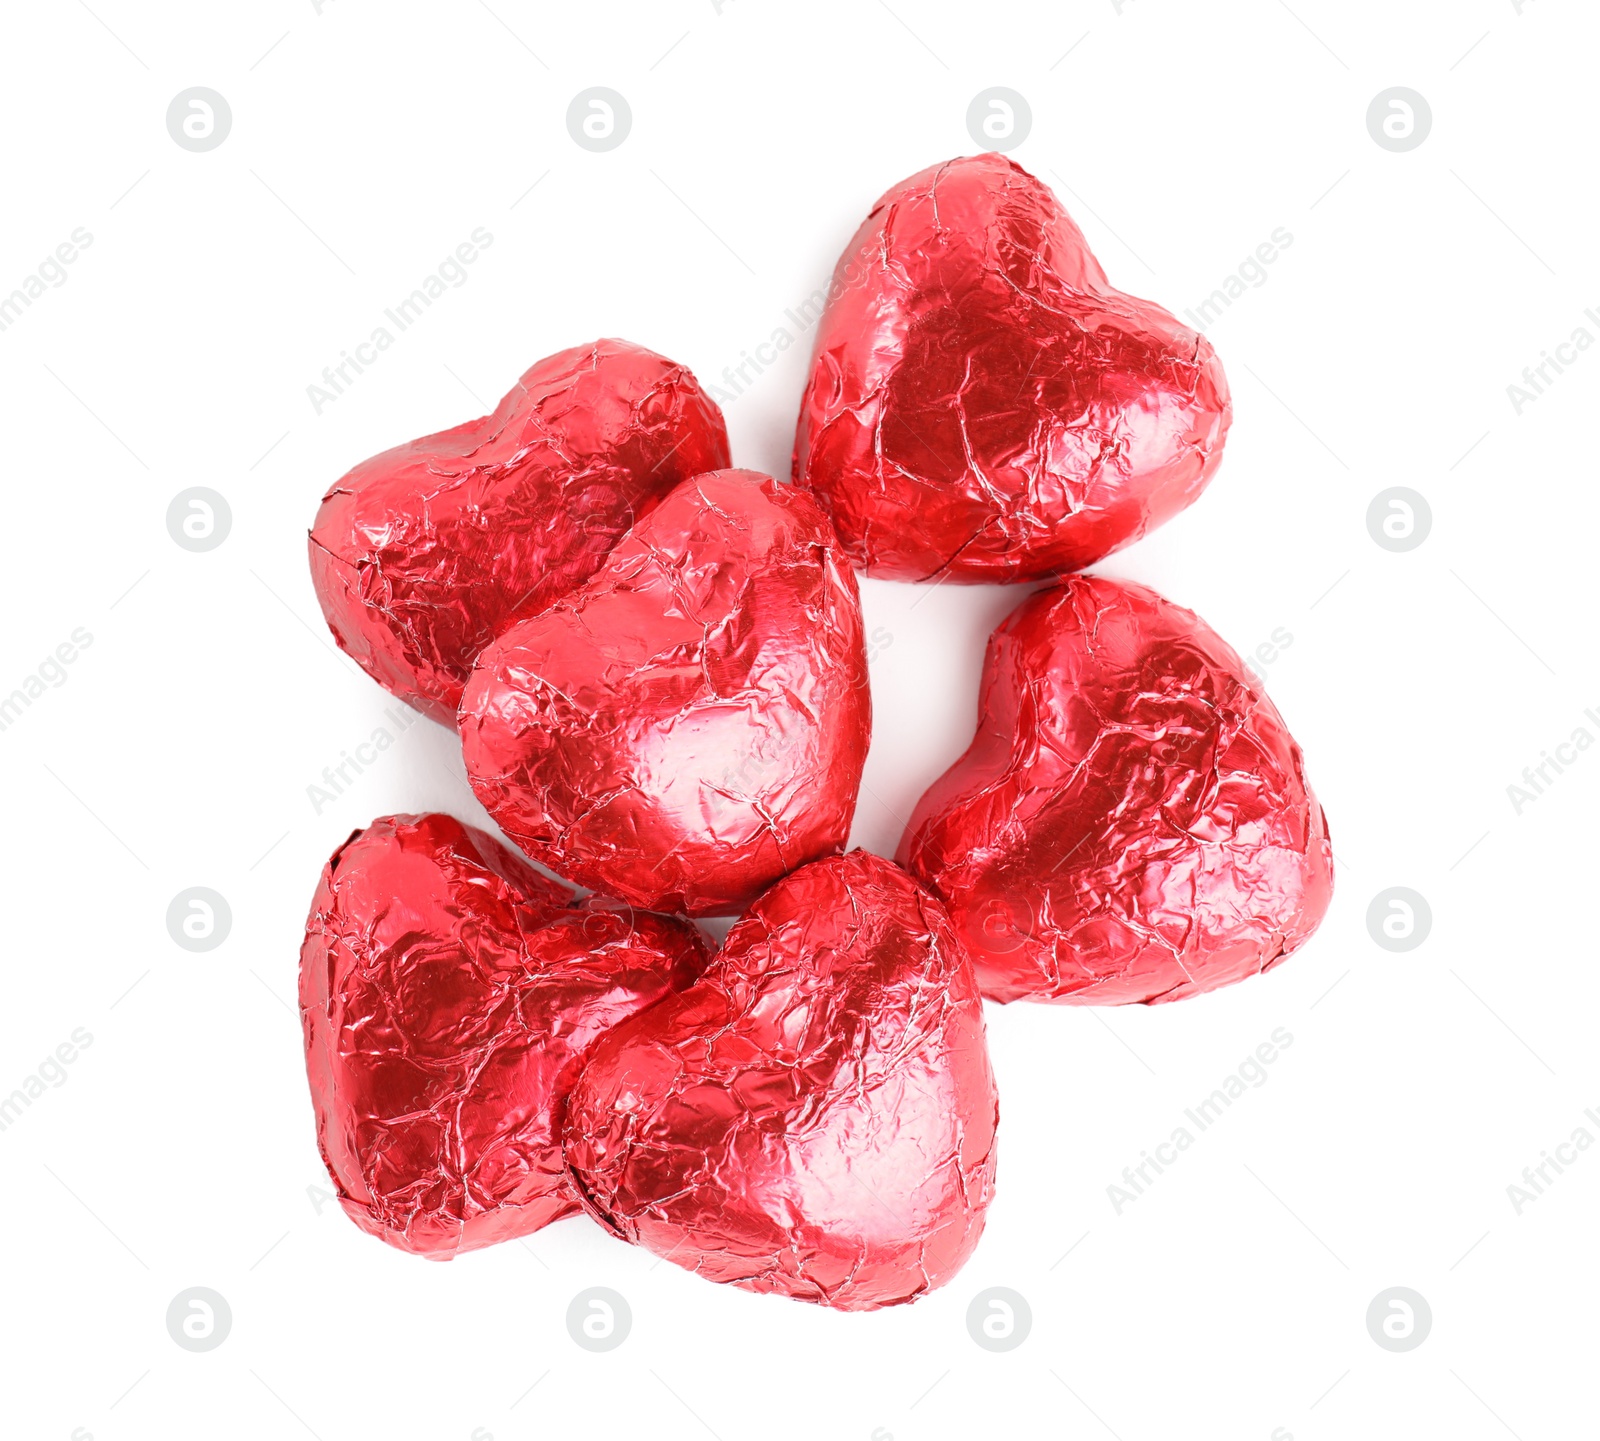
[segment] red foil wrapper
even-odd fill
[[[969,948],[986,997],[1093,1004],[1173,1001],[1230,984],[1274,967],[1314,932],[1332,897],[1332,856],[1324,814],[1305,778],[1302,754],[1271,702],[1234,652],[1200,618],[1141,586],[1098,576],[1077,576],[1028,598],[992,635],[984,664],[978,730],[969,751],[920,799],[900,846],[900,860],[943,899]]]
[[[1046,186],[1001,155],[989,154],[948,161],[901,182],[880,199],[838,264],[821,324],[795,442],[794,477],[818,496],[853,563],[870,574],[893,579],[1001,582],[1047,578],[1088,565],[1135,540],[1194,501],[1216,469],[1232,414],[1228,386],[1211,345],[1162,308],[1112,289],[1079,230]]]
[[[686,481],[630,532],[589,582],[505,634],[482,654],[464,693],[459,725],[472,789],[510,837],[538,862],[576,882],[643,907],[705,915],[736,913],[787,871],[841,848],[848,837],[870,733],[870,703],[858,589],[825,519],[805,493],[751,472],[729,469]]]
[[[678,919],[573,904],[572,895],[480,832],[442,814],[384,817],[352,835],[327,863],[312,906],[301,953],[300,1004],[319,1147],[344,1209],[362,1228],[400,1249],[437,1259],[527,1234],[579,1208],[560,1154],[559,1119],[562,1102],[588,1050],[605,1030],[693,980],[707,956],[696,928]]]
[[[969,962],[941,906],[892,863],[860,851],[810,864],[782,880],[737,923],[697,984],[616,1027],[598,1043],[568,1099],[565,1150],[588,1209],[614,1233],[709,1279],[849,1310],[870,1310],[915,1299],[950,1279],[975,1247],[992,1192],[997,1098],[986,1049],[981,1004]]]
[[[647,350],[620,340],[602,340],[543,359],[527,371],[492,414],[388,451],[358,465],[326,494],[309,537],[310,566],[321,608],[339,645],[382,686],[435,719],[453,726],[463,684],[477,655],[497,635],[589,577],[621,536],[681,480],[730,462],[723,417],[687,369]]]

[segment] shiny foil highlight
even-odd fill
[[[614,1233],[708,1279],[848,1310],[867,1310],[912,1301],[950,1279],[976,1245],[992,1193],[997,1099],[986,1048],[981,1005],[969,962],[941,906],[892,863],[859,851],[807,865],[778,883],[738,922],[698,983],[619,1025],[600,1041],[570,1094],[565,1151],[588,1210]]]
[[[561,1154],[559,1124],[562,1101],[590,1047],[607,1028],[694,980],[707,956],[697,929],[682,920],[582,903],[484,834],[443,814],[384,817],[352,835],[329,859],[313,901],[301,953],[300,1008],[319,1147],[345,1212],[365,1230],[400,1249],[436,1259],[527,1234],[579,1208]]]
[[[490,415],[391,449],[356,466],[326,493],[309,536],[310,567],[319,602],[337,642],[378,683],[435,719],[453,726],[463,684],[477,655],[498,634],[590,577],[619,538],[682,479],[729,464],[723,415],[684,367],[624,340],[602,340],[555,354],[531,367]]]
[[[482,654],[464,693],[460,719],[465,765],[475,793],[508,835],[535,860],[575,882],[647,908],[708,915],[737,913],[786,872],[843,847],[848,835],[869,739],[871,708],[858,592],[828,523],[806,493],[748,471],[726,470],[687,480],[632,530],[587,583],[505,634]]]
[[[1135,540],[1194,501],[1216,470],[1232,414],[1228,386],[1211,344],[1160,307],[1113,289],[1077,227],[1045,185],[1000,154],[948,160],[897,184],[878,201],[835,269],[800,415],[793,461],[793,478],[818,496],[853,564],[874,576],[904,580],[1027,581],[1084,567]]]
[[[970,748],[920,799],[900,845],[900,860],[944,900],[972,955],[984,994],[992,999],[1104,1004],[1174,1001],[1272,969],[1307,939],[1326,913],[1334,881],[1326,818],[1306,780],[1301,752],[1272,703],[1232,649],[1193,613],[1138,585],[1092,575],[1074,576],[1029,598],[996,629],[985,656],[977,734]]]

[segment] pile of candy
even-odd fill
[[[1048,188],[998,154],[939,164],[895,187],[874,207],[835,273],[801,410],[791,484],[732,468],[720,412],[684,367],[623,341],[603,340],[536,363],[491,415],[373,457],[327,492],[309,538],[315,588],[337,641],[378,683],[459,732],[472,788],[508,838],[563,883],[448,815],[383,817],[349,837],[324,868],[301,950],[300,1000],[320,1148],[347,1214],[390,1245],[435,1258],[517,1237],[582,1209],[614,1234],[713,1280],[857,1311],[910,1301],[949,1280],[977,1244],[994,1183],[997,1095],[986,1048],[981,998],[1110,1005],[1178,1000],[1270,969],[1316,929],[1332,893],[1329,837],[1293,738],[1241,659],[1197,617],[1141,586],[1077,572],[1142,535],[1196,499],[1219,464],[1232,406],[1212,347],[1157,306],[1116,292]],[[855,570],[908,581],[1042,582],[991,637],[972,747],[922,796],[893,861],[845,847],[868,748],[872,707]],[[740,916],[714,955],[689,917]]]

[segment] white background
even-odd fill
[[[1594,198],[1596,16],[1574,0],[1290,0],[946,4],[676,0],[609,6],[284,0],[240,6],[98,0],[7,8],[0,114],[7,135],[0,294],[82,225],[94,243],[0,339],[6,518],[0,693],[10,693],[78,626],[94,642],[1,737],[8,988],[0,1020],[0,1094],[83,1026],[94,1042],[0,1138],[5,1236],[0,1432],[26,1438],[805,1438],[1548,1438],[1592,1434],[1600,1148],[1586,1153],[1518,1216],[1505,1189],[1600,1106],[1592,893],[1600,753],[1591,750],[1518,816],[1505,788],[1600,706],[1593,628],[1595,352],[1517,415],[1505,388],[1600,305]],[[993,84],[1027,96],[1034,126],[1013,157],[1055,186],[1116,282],[1180,311],[1195,306],[1280,225],[1294,243],[1209,331],[1230,373],[1238,413],[1221,473],[1196,507],[1104,568],[1156,585],[1248,652],[1281,626],[1294,638],[1265,675],[1329,813],[1339,865],[1335,905],[1315,940],[1268,978],[1156,1010],[989,1009],[1003,1109],[999,1190],[977,1255],[946,1289],[907,1309],[853,1316],[709,1285],[576,1221],[440,1267],[385,1249],[324,1203],[293,1002],[299,932],[321,863],[348,831],[387,811],[442,808],[481,823],[448,732],[421,721],[321,815],[306,788],[384,720],[390,699],[333,650],[316,613],[302,537],[326,485],[367,454],[482,412],[539,356],[607,334],[651,345],[715,381],[816,289],[875,196],[910,172],[968,151],[967,104]],[[865,583],[877,724],[855,839],[890,852],[914,799],[969,740],[983,638],[1020,592]],[[319,417],[305,389],[479,225],[495,240],[456,288]],[[1106,1189],[1280,1025],[1295,1041],[1227,1116],[1119,1217]],[[809,335],[726,408],[737,464],[785,474]],[[592,1356],[567,1338],[567,1302],[593,1284],[627,1296],[634,1330],[621,1349]],[[593,84],[627,96],[634,129],[618,150],[588,154],[565,131],[568,100]],[[227,942],[199,956],[168,939],[167,902],[195,884],[221,891],[234,913]],[[1392,484],[1426,495],[1434,526],[1420,549],[1393,555],[1368,538],[1366,506]],[[167,1303],[196,1284],[228,1298],[233,1330],[219,1350],[191,1355],[167,1336]],[[192,555],[167,536],[168,501],[194,484],[224,493],[234,520],[222,547]],[[1395,956],[1368,937],[1367,903],[1394,884],[1421,891],[1434,911],[1426,943]],[[1424,93],[1435,120],[1421,148],[1390,154],[1365,129],[1368,101],[1394,84]],[[219,149],[194,155],[168,138],[167,103],[195,84],[227,96],[234,126]],[[1425,1344],[1396,1356],[1368,1338],[1367,1303],[1396,1284],[1422,1292],[1434,1316]],[[1032,1334],[1001,1356],[968,1338],[965,1309],[989,1285],[1029,1299]]]

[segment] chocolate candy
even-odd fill
[[[588,582],[502,636],[482,654],[464,693],[460,721],[466,767],[475,793],[509,836],[533,858],[573,881],[648,908],[711,915],[737,912],[786,872],[843,847],[848,835],[870,734],[870,704],[858,590],[824,517],[807,494],[751,472],[730,469],[687,480],[631,531]]]
[[[592,574],[621,535],[684,478],[729,464],[722,414],[684,367],[623,340],[603,340],[553,355],[531,367],[491,415],[389,450],[358,465],[326,494],[309,537],[310,568],[322,610],[337,641],[381,686],[438,720],[453,725],[463,683],[479,651],[516,620],[536,612]]]
[[[991,636],[984,667],[977,734],[968,752],[921,797],[900,845],[900,860],[944,900],[970,951],[986,997],[1110,1004],[1177,1000],[1244,979],[1277,965],[1314,931],[1332,892],[1332,858],[1325,818],[1305,779],[1301,751],[1239,657],[1199,618],[1144,587],[1099,576],[1075,576],[1024,601]]]
[[[707,955],[698,931],[678,919],[573,904],[572,895],[486,836],[445,815],[383,817],[350,837],[327,862],[311,909],[301,954],[300,1002],[319,1146],[344,1210],[364,1229],[403,1250],[437,1259],[529,1233],[578,1208],[560,1152],[559,1107],[588,1050],[604,1030],[694,979]]]
[[[566,1153],[588,1210],[613,1232],[709,1279],[849,1310],[867,1310],[915,1299],[949,1279],[976,1245],[992,1191],[997,1098],[986,1050],[981,1005],[969,963],[942,907],[892,863],[861,851],[812,863],[777,883],[732,930],[698,983],[618,1025],[597,1044],[572,1090],[565,1120]]]
[[[853,564],[877,577],[988,582],[1036,580],[1085,566],[1135,540],[1195,500],[1218,465],[1232,412],[1226,380],[1210,344],[1159,307],[1112,289],[1077,227],[1045,185],[999,154],[954,159],[903,181],[880,199],[837,266],[801,410],[794,455],[794,478],[817,494]]]

